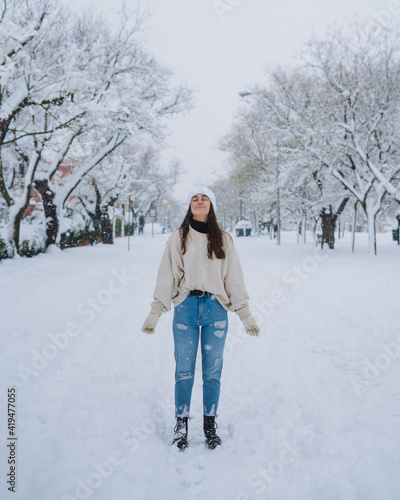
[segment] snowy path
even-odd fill
[[[251,298],[251,307],[263,330],[259,338],[246,337],[237,318],[232,313],[226,350],[218,421],[223,447],[212,452],[203,447],[201,407],[201,373],[198,369],[194,388],[190,426],[190,447],[182,454],[170,446],[173,426],[173,350],[171,330],[172,312],[161,317],[155,336],[142,335],[139,329],[149,309],[156,273],[166,236],[133,238],[130,253],[121,239],[116,245],[51,252],[32,259],[18,259],[0,263],[1,394],[4,408],[8,387],[17,387],[18,489],[13,498],[27,500],[67,500],[92,498],[96,500],[222,499],[317,500],[399,500],[400,490],[398,479],[400,447],[400,337],[398,304],[400,267],[399,249],[386,235],[380,236],[378,258],[366,256],[366,244],[353,256],[349,250],[349,238],[339,241],[335,253],[317,253],[313,245],[296,245],[293,234],[287,233],[280,249],[266,237],[235,239]],[[1,451],[1,498],[12,498],[6,486],[6,416],[3,408],[3,443]]]

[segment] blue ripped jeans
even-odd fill
[[[181,417],[189,416],[199,338],[201,339],[203,390],[203,408],[205,416],[216,416],[220,392],[220,380],[223,364],[223,353],[228,327],[227,312],[216,299],[213,295],[201,297],[189,296],[182,303],[175,307],[173,323],[176,369],[175,374],[175,415]]]

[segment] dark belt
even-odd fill
[[[189,292],[189,296],[194,296],[201,297],[206,296],[210,297],[212,294],[209,292],[208,292],[201,290],[192,290]]]

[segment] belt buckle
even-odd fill
[[[203,291],[202,290],[202,294],[198,296],[200,297],[204,297],[205,296],[207,292]]]

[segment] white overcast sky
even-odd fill
[[[170,150],[169,155],[180,159],[185,172],[174,193],[178,199],[185,200],[188,189],[197,184],[211,184],[226,166],[226,155],[218,150],[218,141],[228,131],[240,102],[238,93],[254,83],[261,82],[266,68],[281,65],[292,64],[301,45],[314,34],[322,36],[330,25],[347,23],[357,14],[370,23],[371,29],[379,29],[379,24],[397,23],[400,17],[400,0],[257,0],[126,0],[127,7],[139,6],[152,13],[148,20],[147,47],[162,64],[174,69],[177,81],[184,80],[197,91],[195,95],[196,105],[189,115],[177,118],[171,125],[173,136],[169,139]],[[62,0],[77,9],[86,6],[103,11],[110,17],[123,0]],[[223,8],[230,5],[231,11],[218,10],[217,5]]]

